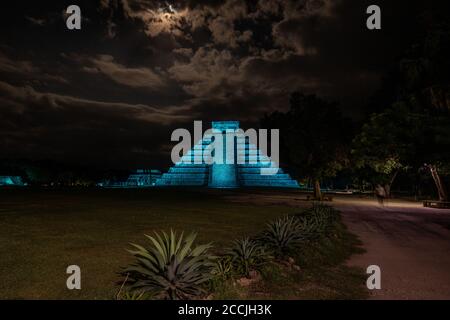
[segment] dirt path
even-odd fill
[[[424,208],[415,203],[401,202],[393,202],[382,208],[374,200],[336,199],[333,204],[343,212],[344,221],[352,232],[358,235],[362,241],[367,252],[362,255],[354,255],[348,264],[365,268],[370,265],[378,265],[381,269],[381,290],[374,290],[370,293],[373,299],[450,299],[450,210],[443,210]]]
[[[336,195],[330,204],[341,210],[344,221],[349,228],[351,232],[359,236],[367,253],[360,255],[355,255],[348,261],[349,265],[358,266],[365,269],[370,265],[378,265],[381,269],[381,290],[371,290],[371,299],[450,299],[450,210],[424,208],[421,203],[398,200],[391,201],[382,208],[374,199],[354,196]],[[239,193],[231,193],[227,198],[232,201],[251,203],[258,205],[285,205],[299,207],[305,207],[310,205],[305,196],[295,192],[261,192],[251,194]]]

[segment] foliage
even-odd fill
[[[353,141],[353,145],[352,154],[357,168],[366,167],[372,169],[375,173],[389,177],[398,170],[408,168],[407,159],[411,156],[412,152],[411,147],[414,147],[414,139],[420,134],[414,130],[420,130],[420,125],[421,117],[417,115],[413,115],[405,116],[405,111],[403,106],[398,105],[398,107],[386,110],[384,113],[372,115],[368,123],[363,126],[361,132],[357,135]]]
[[[302,227],[300,220],[294,216],[285,216],[267,224],[266,228],[263,232],[261,237],[259,240],[264,242],[268,248],[272,250],[276,256],[281,256],[285,255],[300,245],[304,241],[306,240],[304,235],[301,233]]]
[[[130,291],[137,290],[141,292],[148,293],[160,299],[185,299],[197,296],[204,292],[202,285],[212,277],[211,272],[214,265],[212,261],[213,257],[208,254],[211,244],[200,245],[195,247],[192,246],[197,235],[193,233],[184,238],[183,233],[179,236],[171,230],[170,235],[162,231],[162,236],[156,232],[154,237],[145,235],[152,242],[148,249],[136,244],[130,244],[136,249],[128,251],[134,255],[137,261],[135,264],[125,269],[124,274],[130,275],[128,282]]]
[[[352,155],[356,165],[375,184],[381,184],[389,188],[400,170],[409,169],[415,173],[415,180],[420,182],[420,173],[422,166],[428,168],[435,182],[440,195],[446,194],[440,184],[439,173],[448,173],[450,166],[450,121],[449,79],[450,65],[448,57],[450,53],[450,25],[447,20],[435,19],[430,19],[423,36],[417,38],[415,43],[399,57],[398,62],[385,79],[381,89],[374,97],[372,110],[377,112],[372,114],[358,135],[353,141],[353,148]]]
[[[258,242],[247,237],[245,238],[233,241],[233,246],[229,250],[229,255],[231,256],[233,265],[238,274],[245,275],[243,276],[249,277],[251,270],[255,270],[259,268],[263,263],[267,261],[270,257],[263,246]]]
[[[116,298],[119,300],[148,300],[150,296],[149,295],[139,291],[126,291]]]
[[[217,279],[223,281],[227,280],[231,277],[233,270],[232,257],[230,256],[225,256],[217,259],[213,269],[212,270],[212,275]]]
[[[325,205],[321,203],[314,203],[312,207],[305,210],[302,214],[296,215],[301,222],[301,233],[306,239],[311,240],[319,238],[325,236],[333,225],[338,219],[338,214],[335,209],[329,206]]]
[[[369,177],[374,184],[381,184],[390,187],[399,171],[412,169],[416,172],[426,164],[434,164],[441,172],[448,168],[450,163],[450,125],[450,117],[443,115],[438,115],[425,112],[420,113],[414,112],[405,103],[398,103],[381,113],[372,115],[368,123],[363,126],[361,131],[353,141],[352,155],[356,168],[366,169],[366,174],[371,173]]]
[[[310,268],[328,268],[337,265],[354,245],[345,247],[341,244],[340,252],[335,254],[336,242],[341,243],[341,239],[344,229],[339,229],[340,224],[337,211],[331,207],[320,203],[314,203],[312,207],[295,216],[285,216],[269,223],[261,236],[255,239],[247,237],[233,241],[231,247],[225,251],[223,256],[213,259],[206,255],[209,245],[191,250],[195,234],[183,240],[183,234],[179,237],[174,233],[160,235],[155,232],[155,237],[149,237],[153,247],[146,249],[137,245],[133,245],[137,250],[131,252],[138,258],[138,263],[124,271],[131,281],[124,280],[131,285],[118,299],[131,300],[138,300],[151,298],[162,299],[186,299],[198,296],[207,291],[213,293],[214,298],[225,299],[242,298],[253,289],[236,287],[232,280],[234,275],[249,277],[252,270],[258,270],[262,276],[258,285],[259,290],[269,290],[271,294],[287,297],[294,293],[285,288],[295,288],[297,281],[310,281],[302,277],[305,271],[293,273],[293,269],[286,269],[283,264],[268,263],[273,259],[272,253],[278,258],[293,257],[304,266]],[[204,260],[198,261],[190,256],[197,257],[204,253]],[[292,285],[286,285],[287,278],[292,280]],[[197,283],[192,283],[191,279],[202,279]],[[193,270],[183,266],[189,264]],[[334,256],[331,262],[329,255]],[[307,250],[313,246],[315,250]],[[182,272],[183,267],[186,272]]]
[[[305,95],[295,91],[291,96],[290,103],[290,110],[286,113],[276,112],[266,116],[262,121],[263,126],[269,128],[284,128],[280,132],[280,143],[283,159],[299,173],[306,176],[315,182],[316,193],[320,193],[319,180],[328,177],[334,177],[339,170],[347,163],[348,155],[347,145],[351,135],[351,125],[348,120],[343,117],[335,103],[331,103],[321,99],[314,95]]]

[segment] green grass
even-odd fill
[[[364,285],[366,277],[362,269],[346,266],[345,262],[351,255],[364,252],[358,239],[348,231],[342,223],[337,222],[332,233],[322,239],[309,243],[292,255],[300,270],[296,270],[283,264],[277,263],[272,263],[266,266],[261,272],[262,280],[254,283],[249,287],[242,287],[228,283],[219,288],[217,299],[342,299],[364,299],[368,297],[368,292]]]
[[[133,258],[126,250],[129,242],[144,244],[146,240],[142,234],[163,229],[171,229],[198,232],[198,243],[213,241],[216,248],[220,249],[229,244],[232,239],[258,233],[270,219],[298,211],[292,207],[277,205],[261,205],[239,202],[230,202],[223,197],[221,192],[175,189],[117,190],[0,190],[0,299],[113,299],[118,289],[121,268],[132,262]],[[356,275],[362,273],[359,269],[352,273],[334,264],[331,268],[337,268],[335,274],[314,275],[312,280],[308,278],[308,273],[302,274],[302,278],[293,280],[312,287],[326,283],[341,294],[323,296],[330,297],[363,297],[358,289],[362,283]],[[80,265],[82,274],[82,289],[70,291],[66,287],[66,267],[72,264]],[[264,281],[273,284],[273,295],[276,299],[285,297],[278,294],[277,281]],[[236,296],[230,289],[222,288],[223,298]],[[321,298],[322,294],[312,292],[298,297]],[[319,261],[315,264],[326,265],[323,261]],[[346,240],[352,249],[353,244]]]

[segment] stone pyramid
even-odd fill
[[[186,154],[182,157],[180,161],[173,166],[156,181],[156,186],[193,186],[215,188],[265,187],[290,188],[299,188],[298,182],[294,180],[279,167],[277,174],[269,175],[265,175],[261,174],[261,168],[270,168],[273,163],[270,158],[262,154],[260,150],[246,139],[244,143],[234,143],[235,155],[239,155],[244,157],[245,161],[240,164],[237,162],[230,164],[226,162],[222,164],[207,164],[203,158],[204,151],[212,142],[213,134],[205,134],[203,138]],[[212,128],[213,132],[222,132],[224,135],[227,129],[239,129],[239,121],[222,121],[220,122],[212,122]],[[226,153],[224,148],[224,157],[229,157]]]

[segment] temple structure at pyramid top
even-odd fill
[[[274,164],[271,159],[260,151],[255,144],[251,143],[248,139],[243,139],[241,143],[236,140],[233,144],[234,152],[227,152],[226,143],[223,143],[223,154],[224,158],[234,160],[240,156],[245,161],[224,161],[224,163],[215,163],[209,164],[205,159],[205,151],[215,138],[214,133],[221,133],[225,140],[228,131],[239,129],[239,121],[221,121],[219,122],[212,122],[212,129],[210,133],[205,133],[202,139],[195,144],[192,149],[183,156],[180,161],[173,166],[156,181],[156,186],[193,186],[215,188],[265,187],[290,188],[299,188],[298,182],[294,180],[280,168],[275,174],[265,175],[261,173],[261,169],[274,167]]]

